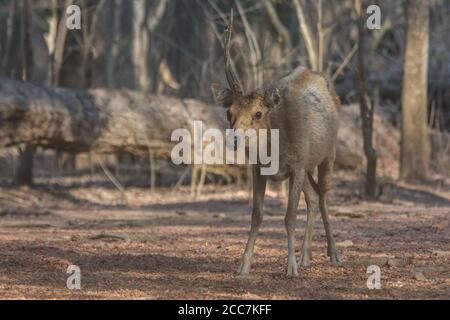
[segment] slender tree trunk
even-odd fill
[[[426,179],[429,163],[429,147],[427,121],[427,82],[428,62],[429,16],[429,5],[427,0],[408,0],[406,10],[407,18],[406,41],[403,78],[402,99],[402,126],[400,170],[400,178],[405,180],[422,179]]]
[[[30,80],[38,85],[46,82],[49,62],[49,54],[44,37],[44,31],[40,24],[40,17],[36,9],[36,2],[31,0],[26,0],[28,9],[27,14],[28,23],[27,27],[28,31],[28,43],[30,62]]]
[[[370,103],[366,88],[366,68],[365,64],[366,46],[365,19],[362,13],[362,7],[361,0],[355,0],[355,9],[358,16],[359,43],[358,56],[358,63],[357,80],[359,93],[360,107],[360,111],[362,122],[362,129],[364,150],[367,161],[365,188],[365,195],[367,198],[372,200],[376,198],[376,178],[377,156],[376,150],[373,147],[372,137],[373,135],[373,125],[374,105]]]
[[[98,23],[101,11],[102,11],[106,3],[106,0],[100,0],[97,4],[95,9],[89,18],[87,0],[81,1],[82,7],[82,37],[83,41],[81,47],[81,62],[80,67],[81,79],[82,83],[81,87],[86,88],[90,86],[90,78],[88,75],[88,71],[93,66],[89,65],[92,63],[91,53],[93,49],[93,44],[96,39]]]
[[[135,0],[133,3],[134,16],[133,35],[133,55],[136,86],[142,91],[146,93],[150,92],[152,85],[149,69],[150,35],[158,25],[162,18],[165,12],[168,0],[151,1],[139,0]]]
[[[285,46],[286,53],[290,53],[292,46],[292,44],[289,32],[283,24],[279,18],[277,13],[271,1],[272,0],[262,0],[262,4],[264,7],[267,14],[272,25],[276,30],[283,41]]]
[[[109,2],[111,12],[110,25],[106,28],[108,28],[108,33],[111,38],[111,42],[108,42],[109,48],[106,59],[106,78],[107,84],[109,88],[117,88],[116,73],[117,62],[119,55],[119,43],[121,35],[120,30],[121,32],[121,13],[123,9],[122,6],[122,0],[115,0]]]
[[[133,29],[133,54],[135,78],[137,88],[144,92],[148,93],[151,87],[148,62],[149,42],[149,35],[146,29],[146,25],[145,21],[146,17],[146,1],[142,0],[135,0],[133,3],[134,14],[133,21],[134,22]]]
[[[27,145],[23,151],[20,151],[19,162],[16,172],[16,183],[19,185],[23,185],[32,186],[33,182],[33,162],[35,147],[31,145]]]
[[[16,12],[16,1],[11,1],[6,21],[6,38],[5,42],[6,42],[3,52],[3,58],[2,56],[1,66],[2,72],[5,72],[8,67],[10,58],[11,50],[13,35],[14,23],[14,19]]]
[[[65,44],[67,36],[68,30],[66,26],[65,12],[66,8],[73,4],[75,0],[65,0],[64,5],[63,12],[58,24],[54,47],[54,52],[52,64],[52,85],[58,86],[60,81],[60,75],[63,63]]]
[[[311,69],[318,72],[318,64],[317,57],[318,53],[313,39],[312,32],[307,24],[303,7],[302,0],[294,0],[293,2],[296,10],[299,27],[299,30],[303,38],[305,45]]]
[[[49,58],[47,69],[47,74],[46,85],[50,85],[54,82],[53,77],[54,79],[54,59],[56,40],[58,28],[58,21],[57,4],[57,0],[52,0],[50,5],[51,7],[51,14],[48,18],[47,22],[49,27],[49,29],[45,37]]]
[[[30,66],[31,54],[29,42],[29,33],[28,0],[22,0],[20,4],[21,13],[20,18],[20,30],[21,52],[22,74],[22,79],[27,81],[30,77]],[[31,186],[33,183],[33,160],[35,148],[31,145],[26,145],[23,151],[19,147],[19,162],[16,173],[16,183],[19,185],[26,185]]]
[[[22,80],[30,80],[30,52],[28,27],[29,23],[28,18],[28,5],[27,0],[22,0],[20,3],[20,28],[21,58],[22,76]]]

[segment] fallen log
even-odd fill
[[[193,121],[203,121],[204,129],[213,128],[225,129],[227,125],[225,118],[225,113],[221,107],[211,106],[198,100],[177,98],[158,95],[149,95],[129,90],[94,89],[81,91],[35,85],[29,82],[0,78],[0,148],[21,145],[29,145],[76,153],[84,152],[111,153],[125,151],[138,156],[147,157],[150,149],[154,157],[169,157],[175,142],[169,141],[173,130],[180,128],[192,129]],[[346,168],[354,168],[360,165],[361,157],[358,152],[347,147],[337,148],[337,165]],[[346,144],[340,137],[340,144]]]
[[[74,153],[92,151],[100,153],[112,153],[120,151],[126,151],[139,156],[147,156],[149,147],[156,156],[169,155],[174,144],[170,140],[171,132],[178,128],[191,128],[194,120],[202,120],[207,128],[226,128],[223,109],[195,100],[145,94],[128,90],[93,89],[85,91],[79,91],[60,88],[52,88],[35,85],[29,82],[0,78],[0,147],[5,147],[23,144],[39,146]]]

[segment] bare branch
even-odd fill
[[[147,21],[147,29],[150,33],[151,32],[156,28],[163,16],[165,12],[168,1],[169,0],[160,0],[155,10],[154,9],[154,14],[148,16]]]
[[[293,0],[297,15],[299,25],[299,29],[302,35],[305,44],[310,65],[313,70],[316,71],[318,70],[317,53],[314,44],[311,32],[306,22],[304,11],[302,5],[301,0]]]
[[[259,66],[261,59],[261,54],[257,40],[255,35],[247,19],[244,11],[241,5],[239,0],[235,0],[242,21],[244,25],[245,34],[250,48],[251,55],[251,61],[253,70],[254,84],[258,89],[262,84],[262,78],[263,78],[261,70]]]
[[[354,55],[358,49],[358,45],[356,42],[351,50],[340,65],[333,75],[332,74],[331,80],[334,82],[339,75],[340,75],[343,70],[348,64],[351,60]]]
[[[274,7],[273,6],[271,0],[263,0],[262,2],[268,16],[273,26],[277,31],[285,43],[287,47],[287,51],[289,51],[292,46],[289,32],[282,23],[279,18]]]

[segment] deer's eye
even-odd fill
[[[262,113],[260,112],[256,112],[254,116],[255,119],[257,120],[261,119],[262,115]]]
[[[227,111],[227,118],[228,122],[231,122],[232,116],[230,111]]]

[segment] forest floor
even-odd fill
[[[343,261],[337,266],[330,263],[326,256],[325,234],[319,216],[314,227],[312,265],[299,269],[299,278],[286,278],[285,273],[287,242],[284,225],[284,205],[275,192],[268,192],[265,207],[266,215],[256,246],[251,275],[243,278],[237,277],[235,273],[247,239],[250,220],[250,209],[247,192],[230,187],[208,186],[202,196],[196,200],[191,199],[186,186],[175,192],[168,188],[160,188],[152,192],[144,188],[127,188],[125,201],[119,192],[109,187],[76,183],[69,179],[47,182],[39,181],[34,189],[0,186],[0,299],[439,299],[450,299],[450,185],[448,179],[423,185],[392,184],[392,201],[369,203],[359,198],[359,180],[338,172],[329,200],[332,227]],[[68,265],[77,265],[81,271],[81,290],[69,290],[66,286]],[[378,265],[381,271],[381,289],[368,290],[368,265]],[[297,245],[300,249],[306,222],[303,200],[298,214]]]

